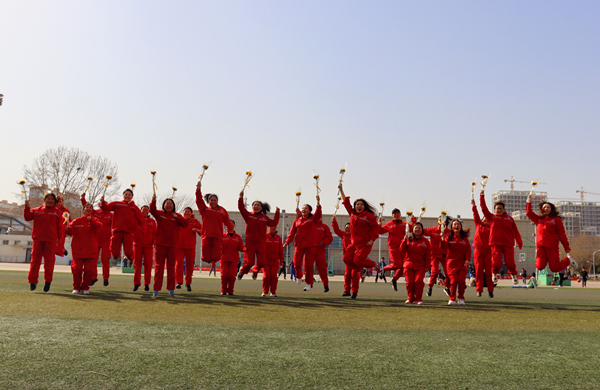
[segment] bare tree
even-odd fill
[[[23,171],[25,179],[29,187],[43,188],[48,187],[52,190],[56,190],[61,194],[65,195],[66,200],[70,200],[72,206],[77,203],[80,194],[86,190],[88,203],[96,203],[100,198],[105,188],[106,176],[111,174],[112,178],[108,183],[106,199],[113,197],[119,192],[118,171],[117,165],[106,158],[98,156],[90,156],[87,152],[74,148],[67,148],[62,146],[55,149],[49,149],[35,159],[30,167],[24,166]],[[93,178],[89,189],[85,190],[88,183],[88,176]]]
[[[584,267],[589,267],[586,262],[592,263],[593,253],[595,250],[600,249],[600,237],[582,234],[570,238],[571,253],[570,253],[573,257],[579,264],[579,268]],[[561,245],[561,256],[564,255],[564,250]]]
[[[186,207],[190,207],[195,210],[197,209],[195,202],[195,195],[183,194],[176,193],[175,199],[173,199],[176,206],[176,212],[181,213]],[[145,193],[140,196],[136,202],[139,208],[144,205],[149,205],[152,199],[152,193]],[[163,200],[171,197],[172,193],[165,194],[161,193],[157,193],[157,208],[161,209]]]

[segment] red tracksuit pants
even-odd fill
[[[463,265],[455,268],[449,267],[450,291],[450,300],[454,301],[458,298],[459,299],[464,299],[464,293],[466,289],[466,282],[467,268]]]
[[[237,267],[237,263],[231,262],[227,262],[221,261],[220,267],[221,275],[221,293],[228,293],[233,294],[234,290],[234,287],[236,279]]]
[[[102,267],[102,275],[104,280],[108,280],[110,275],[110,261],[111,253],[110,244],[110,240],[106,240],[108,241],[103,241],[98,243],[100,252],[100,259]],[[94,273],[92,280],[98,280],[97,260],[96,262],[96,266],[93,271]]]
[[[491,247],[492,265],[493,271],[496,275],[500,273],[502,268],[502,259],[504,256],[504,264],[505,264],[509,274],[514,275],[518,275],[514,258],[514,246],[503,246],[495,245]]]
[[[550,270],[553,272],[559,272],[567,268],[570,264],[570,260],[566,258],[561,261],[559,254],[559,248],[537,247],[536,262],[536,267],[538,270],[542,270],[546,268],[546,265],[549,265]]]
[[[97,268],[97,258],[87,258],[83,259],[79,258],[73,258],[71,265],[71,269],[73,277],[73,290],[78,290],[80,291],[89,290],[89,287],[94,275],[94,268],[98,269]]]
[[[111,241],[111,249],[112,255],[114,259],[120,258],[121,252],[121,246],[123,246],[123,251],[126,257],[130,260],[134,259],[133,247],[134,243],[134,239],[133,234],[122,231],[118,231],[116,232],[112,232]]]
[[[296,272],[296,278],[300,280],[304,277],[307,285],[314,285],[314,265],[315,261],[314,252],[314,247],[301,248],[295,247],[294,256],[293,261]]]
[[[481,248],[475,247],[473,252],[474,256],[474,261],[476,273],[476,292],[483,293],[484,285],[484,277],[487,284],[487,288],[489,292],[494,292],[494,285],[492,279],[492,272],[491,249],[487,248]]]
[[[193,273],[195,262],[195,256],[196,248],[177,248],[176,253],[175,273],[176,275],[176,283],[183,284],[184,269],[185,267],[185,285],[191,285]]]
[[[279,268],[277,264],[273,265],[265,264],[263,267],[263,278],[262,280],[263,284],[262,286],[264,294],[268,294],[270,290],[271,294],[276,294],[277,289],[278,279],[277,273]]]
[[[391,248],[387,247],[389,248],[390,261],[391,263],[384,267],[384,271],[396,271],[392,277],[392,279],[396,281],[402,276],[403,272],[403,259],[400,253],[399,248]]]
[[[201,260],[208,263],[211,263],[219,261],[221,257],[222,245],[222,240],[214,237],[207,237],[202,239],[201,247],[202,251],[201,256]]]
[[[446,288],[450,289],[450,280],[448,276],[447,262],[445,256],[440,257],[433,257],[431,263],[431,269],[429,281],[428,288],[433,288],[437,281],[437,279],[440,273],[440,263],[442,266],[442,268],[446,277],[444,284]]]
[[[411,302],[418,302],[422,301],[422,297],[423,293],[424,285],[425,268],[415,268],[405,267],[404,272],[406,279],[406,287],[408,299]]]
[[[247,241],[246,244],[246,249],[244,259],[244,263],[242,267],[239,272],[243,275],[247,274],[256,263],[256,269],[259,270],[264,267],[265,262],[266,258],[266,246],[265,242]]]
[[[65,256],[64,251],[65,251],[64,246],[66,237],[64,236],[62,236],[59,240],[57,245],[55,247],[55,255],[58,256],[62,257]]]
[[[350,293],[352,285],[352,267],[347,264],[345,264],[344,281],[344,291],[348,293]]]
[[[133,285],[141,285],[142,265],[144,270],[144,284],[149,285],[151,281],[151,274],[153,266],[153,250],[152,246],[146,247],[142,247],[134,244],[134,274]]]
[[[315,260],[317,271],[322,282],[324,287],[328,286],[329,282],[328,275],[328,271],[326,253],[323,251],[315,250],[313,254]]]
[[[167,277],[167,290],[174,290],[175,286],[175,270],[176,246],[169,246],[155,245],[155,267],[154,284],[153,291],[159,291],[162,289],[164,272],[166,265]]]
[[[38,283],[39,274],[42,258],[44,259],[44,282],[52,282],[55,262],[55,248],[56,244],[55,242],[41,241],[34,239],[33,241],[28,278],[29,283]]]
[[[372,250],[372,246],[362,246],[358,247],[354,245],[350,245],[343,254],[343,259],[344,263],[352,268],[352,293],[357,293],[359,289],[360,281],[362,277],[362,272],[363,268],[372,268],[378,266],[375,262],[369,259],[368,256]]]

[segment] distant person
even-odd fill
[[[385,258],[382,257],[379,262],[377,268],[376,280],[374,281],[377,283],[378,279],[383,279],[386,284],[387,282],[385,274],[385,266],[386,268]]]
[[[516,265],[514,257],[514,252],[515,240],[520,250],[523,246],[523,242],[519,231],[513,218],[505,212],[505,204],[497,201],[494,205],[494,215],[488,210],[483,189],[480,194],[480,204],[483,214],[490,224],[490,243],[492,254],[493,282],[497,284],[497,274],[501,272],[503,259],[506,267],[513,280],[513,284],[518,284]]]
[[[522,267],[521,273],[523,284],[526,285],[527,283],[527,271],[523,268]]]
[[[587,287],[587,279],[589,274],[588,273],[585,267],[582,267],[582,269],[580,273],[580,278],[582,285],[582,287]]]
[[[284,276],[284,280],[286,280],[287,272],[287,267],[284,260],[284,262],[283,265],[281,267],[278,272],[278,278],[282,273]]]
[[[209,272],[209,274],[208,276],[212,275],[210,274],[212,273],[215,278],[216,276],[216,262],[212,262],[209,264],[211,264]]]
[[[290,265],[290,279],[291,281],[295,281],[297,280],[296,275],[295,268],[292,262]]]

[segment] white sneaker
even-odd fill
[[[569,258],[571,266],[576,267],[578,267],[578,264],[573,257],[569,254],[567,254],[568,259]]]
[[[296,283],[299,284],[301,283],[301,280],[300,279],[296,279]]]
[[[492,280],[495,285],[498,281],[498,276],[495,274],[492,275]]]
[[[312,286],[310,285],[306,285],[304,289],[303,290],[303,291],[307,291],[311,290]]]
[[[270,296],[273,297],[277,297],[277,294],[271,293]]]
[[[411,301],[407,299],[405,302],[405,304],[411,304],[412,302]]]
[[[465,305],[465,301],[463,299],[459,299],[458,301],[458,305]]]
[[[423,305],[423,301],[419,301],[418,300],[417,305]]]
[[[73,289],[72,294],[78,294],[81,292],[78,290],[74,290]]]
[[[518,285],[519,282],[518,279],[517,275],[512,275],[512,280],[514,285]]]
[[[267,296],[267,294],[263,293],[262,292],[261,297],[263,297]]]
[[[89,295],[90,294],[89,290],[83,290],[83,294],[85,295]]]
[[[456,305],[456,301],[452,300],[449,300],[448,305]]]

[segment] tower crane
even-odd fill
[[[581,200],[583,203],[584,199],[584,194],[585,194],[600,195],[600,193],[596,193],[585,191],[584,190],[582,186],[581,189],[582,190],[576,190],[576,193],[580,193],[581,195]]]
[[[511,183],[510,186],[511,191],[514,190],[514,184],[515,182],[522,183],[531,184],[531,182],[517,180],[512,177],[514,176],[511,176],[511,179],[505,179],[504,182],[509,182]],[[548,183],[538,182],[538,184],[546,184]]]

